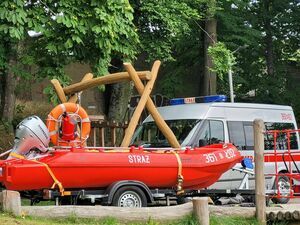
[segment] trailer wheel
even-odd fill
[[[144,193],[139,187],[133,186],[124,186],[120,188],[119,188],[114,195],[112,203],[113,206],[124,207],[136,208],[141,207],[146,207],[147,205],[147,199]]]
[[[286,196],[290,195],[291,186],[290,183],[289,178],[286,176],[279,176],[277,186],[275,183],[273,188],[276,190],[279,188],[281,195],[282,196]],[[289,202],[289,198],[287,196],[286,198],[282,197],[280,198],[272,198],[272,202],[276,204],[285,204]]]

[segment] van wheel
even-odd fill
[[[113,206],[124,207],[136,208],[141,207],[146,207],[147,205],[147,199],[144,193],[139,187],[133,186],[125,186],[120,188],[116,191],[116,192],[113,198],[112,204]]]
[[[279,178],[278,176],[278,181],[277,185],[275,184],[274,183],[273,189],[277,190],[278,188],[282,197],[280,198],[272,198],[272,202],[276,204],[284,204],[288,203],[290,199],[287,197],[285,198],[284,196],[289,196],[290,194],[291,187],[289,179],[287,176],[280,176]]]

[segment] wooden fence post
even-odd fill
[[[197,219],[199,224],[202,225],[209,225],[209,209],[208,205],[209,199],[208,197],[196,197],[192,199],[193,203],[193,212]]]
[[[266,205],[265,186],[264,165],[264,124],[263,120],[259,119],[255,119],[254,122],[254,145],[255,155],[254,159],[255,165],[255,190],[256,212],[256,217],[259,223],[262,224],[266,224]]]

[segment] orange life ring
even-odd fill
[[[84,109],[79,105],[74,103],[62,103],[64,104],[57,105],[49,114],[47,120],[47,127],[49,131],[50,135],[51,142],[55,145],[62,146],[81,146],[86,144],[86,140],[88,139],[91,127],[90,122],[88,115]],[[65,112],[72,114],[78,114],[76,115],[80,118],[81,124],[81,135],[78,135],[78,136],[74,141],[68,142],[59,139],[59,125],[62,115]]]

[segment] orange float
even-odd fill
[[[86,144],[86,140],[88,139],[91,127],[90,125],[90,121],[88,115],[84,109],[79,105],[74,103],[64,103],[55,107],[49,114],[47,120],[47,127],[49,131],[50,135],[51,142],[55,145],[60,146],[83,146]],[[63,113],[67,113],[75,117],[80,121],[81,125],[80,134],[72,141],[66,141],[61,139],[59,133],[60,126],[62,119]]]

